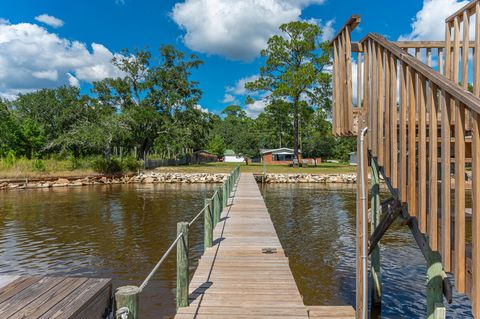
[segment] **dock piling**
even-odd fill
[[[115,293],[115,302],[116,306],[115,317],[117,319],[138,319],[139,317],[138,313],[139,297],[140,289],[136,286],[129,285],[118,288]]]
[[[183,234],[181,239],[177,245],[177,269],[176,302],[177,308],[184,307],[188,306],[189,274],[189,263],[188,259],[189,249],[189,243],[188,239],[189,235],[189,224],[185,222],[178,222],[177,225],[177,236]]]
[[[213,219],[211,207],[211,199],[205,199],[205,206],[208,206],[207,207],[204,213],[204,250],[212,246],[213,242]]]

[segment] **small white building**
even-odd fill
[[[224,162],[236,163],[240,163],[245,162],[245,158],[242,156],[237,154],[232,150],[226,150],[224,154]]]

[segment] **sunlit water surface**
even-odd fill
[[[4,192],[0,192],[0,274],[27,274],[84,276],[113,278],[114,287],[128,284],[139,285],[176,236],[176,222],[191,220],[203,206],[203,199],[213,193],[213,185],[158,184],[154,185],[119,185]],[[278,234],[288,256],[295,279],[306,304],[353,304],[355,300],[355,189],[351,187],[328,186],[317,184],[284,185],[284,184],[262,186],[262,191]],[[425,318],[425,262],[407,227],[394,226],[387,234],[381,249],[384,294],[382,314],[383,318]],[[141,295],[141,313],[144,317],[169,318],[175,313],[175,255],[173,252]],[[203,225],[200,219],[191,230],[191,258],[192,272],[203,249],[202,236]],[[455,295],[453,304],[448,309],[449,318],[472,318],[468,298]]]

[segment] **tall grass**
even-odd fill
[[[113,158],[108,162],[100,156],[96,156],[77,158],[70,156],[63,158],[33,159],[28,159],[24,157],[17,158],[9,153],[6,157],[0,158],[0,178],[25,178],[49,176],[78,176],[91,175],[96,173],[115,174],[127,172],[136,172],[140,167],[140,163],[133,158],[129,157],[119,158]]]

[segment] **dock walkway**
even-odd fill
[[[262,319],[307,319],[311,310],[311,318],[354,318],[353,307],[319,307],[307,308],[304,304],[289,266],[289,262],[279,240],[260,191],[252,174],[241,174],[233,199],[223,213],[214,231],[214,245],[206,250],[190,283],[190,306],[178,309],[175,319],[249,319],[253,318]]]

